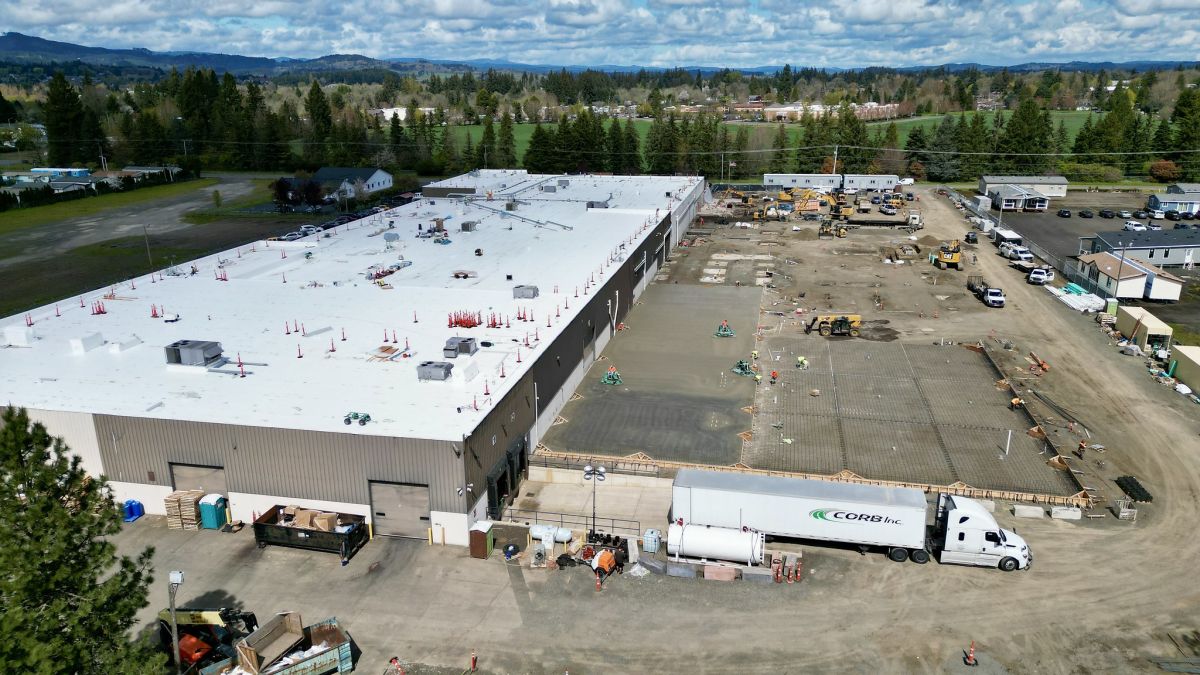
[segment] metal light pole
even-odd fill
[[[593,488],[592,509],[592,523],[591,532],[593,535],[596,531],[596,487],[597,483],[604,481],[606,477],[606,469],[601,466],[593,468],[590,464],[585,466],[583,476],[585,480],[592,481]]]
[[[1116,290],[1114,294],[1118,304],[1120,303],[1119,288],[1121,281],[1121,276],[1123,269],[1123,265],[1125,254],[1125,248],[1122,242],[1118,240],[1118,246],[1121,247],[1121,253],[1116,282]]]
[[[182,670],[175,601],[176,593],[179,587],[184,581],[184,572],[180,571],[171,571],[169,574],[169,603],[171,622],[172,646],[172,652],[176,667],[177,674],[181,674]]]

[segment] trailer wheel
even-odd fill
[[[891,548],[888,553],[888,557],[895,562],[904,562],[908,557],[908,550],[901,548]]]
[[[919,564],[926,564],[930,558],[928,552],[923,549],[915,549],[910,552],[909,557],[912,562]]]
[[[1016,570],[1018,567],[1018,561],[1011,557],[1004,557],[999,564],[999,568],[1004,571],[1009,572]]]

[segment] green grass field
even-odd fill
[[[7,211],[0,215],[0,234],[70,218],[92,216],[108,210],[129,207],[149,201],[182,195],[198,190],[211,187],[217,184],[217,178],[204,178],[195,180],[137,189],[133,191],[107,194],[60,203]]]

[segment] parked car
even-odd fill
[[[896,215],[897,211],[895,207],[888,204],[882,204],[879,208],[880,213],[886,215]]]
[[[914,201],[915,197],[914,193],[910,192],[906,192],[903,198],[907,201]]]
[[[1175,221],[1181,220],[1181,215],[1179,211],[1175,210],[1167,210],[1164,215],[1166,220]]]
[[[1185,220],[1193,220],[1198,216],[1194,213],[1185,211],[1180,214],[1181,218]]]
[[[1098,212],[1098,215],[1102,218],[1111,219],[1116,216],[1115,212],[1109,209],[1103,209]]]
[[[1146,226],[1142,223],[1138,221],[1129,220],[1124,223],[1123,230],[1128,231],[1146,231]]]
[[[1161,219],[1165,218],[1165,212],[1162,210],[1155,209],[1157,210],[1151,210],[1149,213],[1150,218],[1155,219]]]
[[[1184,222],[1176,222],[1173,227],[1173,229],[1178,230],[1182,230],[1191,228],[1192,226],[1191,224]]]
[[[1070,218],[1072,214],[1069,209],[1060,209],[1056,212],[1058,217],[1066,218]]]
[[[1122,210],[1119,212],[1119,216],[1124,219],[1129,219],[1135,216],[1130,212],[1126,210]],[[1137,216],[1138,217],[1145,217],[1144,215],[1142,216]]]
[[[875,195],[871,197],[871,204],[881,204],[882,202],[882,197],[879,195]]]
[[[978,237],[976,232],[972,230],[966,233],[964,239],[965,243],[970,244],[978,244]]]
[[[1159,224],[1154,222],[1150,222],[1146,224],[1147,230],[1156,231],[1161,231],[1163,227]]]
[[[1089,219],[1094,217],[1094,213],[1091,210],[1085,209],[1078,211],[1078,217],[1085,218]]]
[[[1044,285],[1054,279],[1054,273],[1052,269],[1048,268],[1035,268],[1029,272],[1026,279],[1028,283],[1038,285]]]
[[[286,234],[279,237],[279,240],[284,241],[294,241],[303,237],[304,235],[299,232],[290,232]]]
[[[1133,217],[1139,219],[1145,219],[1149,218],[1149,212],[1142,210],[1137,210],[1132,215]]]

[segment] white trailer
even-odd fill
[[[1032,558],[1029,548],[1018,535],[1001,529],[988,511],[972,499],[941,494],[931,536],[927,531],[928,505],[923,492],[917,489],[686,469],[679,471],[673,484],[671,518],[675,525],[701,525],[762,533],[768,536],[817,540],[852,544],[864,551],[881,548],[897,563],[909,559],[922,564],[928,562],[931,553],[939,554],[941,562],[997,567],[1007,571],[1029,568]]]

